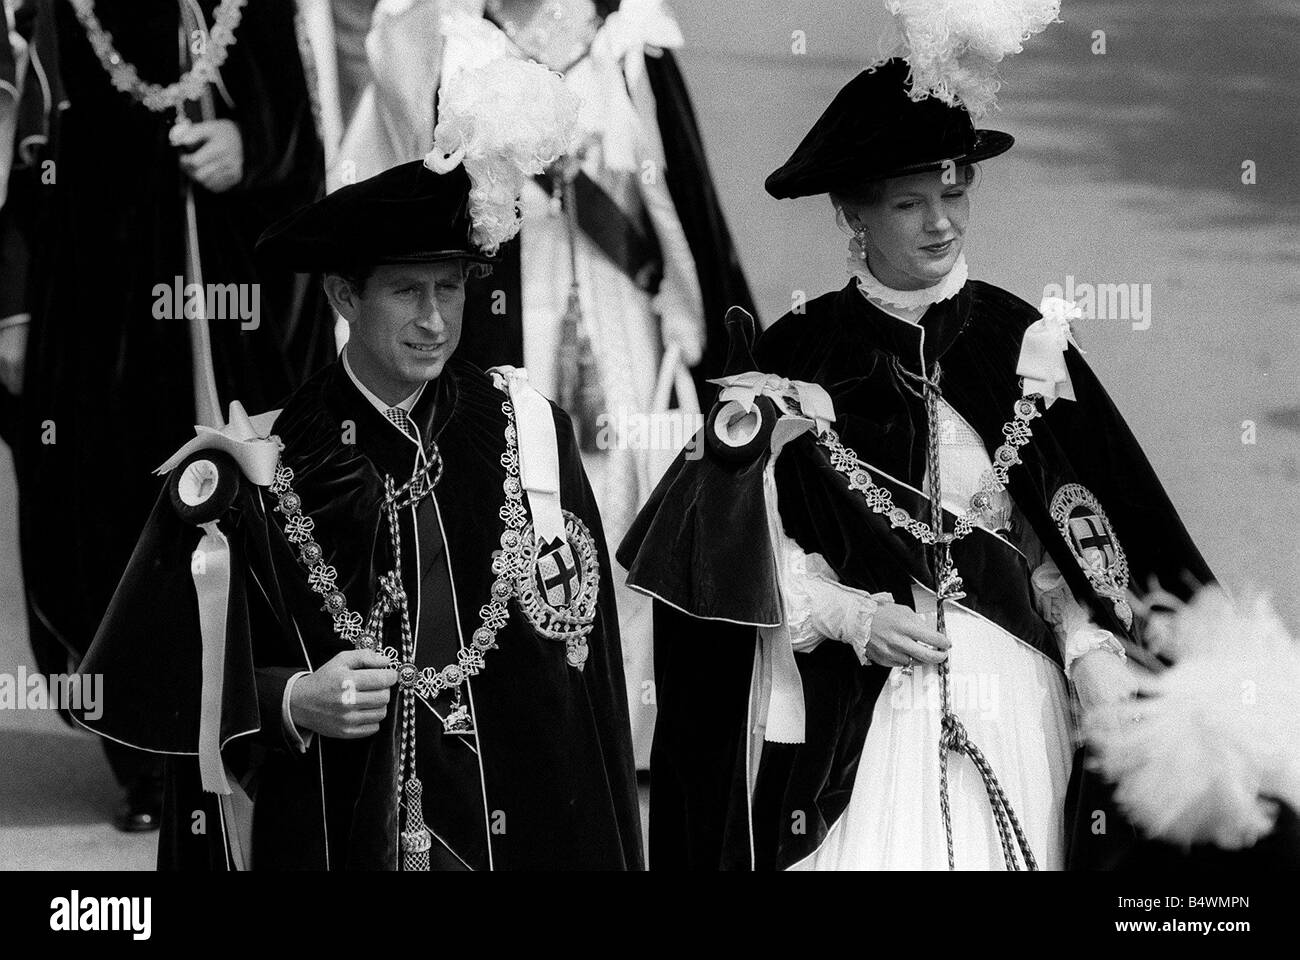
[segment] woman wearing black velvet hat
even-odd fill
[[[894,58],[850,81],[766,187],[777,199],[826,194],[849,232],[848,284],[778,319],[755,344],[753,361],[771,395],[805,397],[814,383],[833,401],[834,414],[769,457],[767,482],[746,488],[754,471],[683,463],[661,485],[623,549],[630,583],[661,600],[656,641],[659,717],[652,771],[650,860],[657,866],[835,869],[1052,868],[1110,863],[1134,832],[1110,809],[1099,830],[1094,805],[1075,802],[1091,784],[1073,744],[1072,693],[1085,705],[1125,697],[1133,686],[1124,659],[1147,663],[1142,617],[1126,595],[1155,579],[1170,587],[1211,576],[1130,431],[1072,344],[1069,303],[1045,300],[1039,309],[969,275],[962,245],[971,221],[973,164],[1007,151],[1011,135],[976,128],[960,99],[920,95],[907,61]],[[746,556],[773,557],[780,600],[775,627],[758,589],[752,611],[705,609],[771,574]],[[768,524],[736,522],[747,496],[767,512]],[[730,486],[730,499],[709,499],[710,485]],[[718,761],[735,762],[729,779],[717,775]]]
[[[1048,301],[1037,311],[1009,293],[969,278],[962,245],[970,222],[974,163],[1009,150],[1012,136],[976,128],[962,104],[910,97],[907,62],[893,60],[852,80],[766,188],[776,198],[828,193],[841,221],[850,229],[849,286],[778,322],[756,345],[760,368],[825,385],[862,377],[861,387],[838,410],[837,433],[821,443],[909,563],[889,577],[873,576],[881,561],[859,557],[852,538],[828,536],[808,497],[790,497],[795,470],[786,470],[780,504],[787,613],[795,650],[808,650],[827,638],[845,641],[869,673],[890,672],[874,703],[846,813],[798,866],[820,868],[1000,867],[1009,853],[1044,868],[1064,867],[1067,851],[1066,796],[1073,751],[1069,690],[1085,705],[1126,696],[1132,685],[1122,661],[1142,635],[1125,595],[1130,582],[1210,577],[1134,440],[1071,344],[1069,304]],[[943,506],[943,523],[936,531],[929,504]],[[943,623],[937,623],[936,593],[942,599]]]

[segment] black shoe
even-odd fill
[[[119,831],[131,833],[157,830],[160,826],[162,799],[161,791],[158,784],[151,778],[141,778],[128,787],[123,801],[113,818],[114,825]]]

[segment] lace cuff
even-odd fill
[[[829,637],[850,644],[860,663],[865,665],[870,662],[866,656],[866,646],[870,637],[874,615],[881,603],[892,602],[892,595],[888,593],[869,594],[863,591],[848,587],[833,580],[814,578],[807,583],[807,591],[812,599],[811,621],[813,626],[821,636]]]
[[[1126,653],[1122,643],[1113,633],[1094,624],[1085,608],[1080,605],[1053,560],[1047,558],[1030,576],[1040,614],[1053,626],[1059,643],[1066,674],[1068,678],[1074,662],[1083,655],[1097,649],[1104,649],[1126,660]]]
[[[880,603],[893,601],[889,593],[870,594],[841,584],[833,570],[818,553],[807,554],[789,537],[782,535],[779,546],[782,556],[781,572],[787,625],[795,652],[810,652],[826,638],[850,643],[861,663],[866,664],[865,650],[874,614]]]

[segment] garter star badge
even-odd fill
[[[1068,484],[1059,488],[1053,496],[1049,512],[1084,573],[1098,594],[1111,600],[1117,615],[1127,628],[1132,626],[1133,612],[1126,598],[1129,579],[1127,558],[1105,512],[1096,498],[1087,488],[1079,484]]]

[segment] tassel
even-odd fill
[[[589,454],[597,449],[598,419],[605,405],[605,401],[590,337],[583,323],[577,272],[577,226],[575,196],[571,178],[558,174],[557,179],[561,181],[562,211],[568,228],[571,270],[571,281],[565,312],[561,319],[561,336],[558,350],[557,402],[571,416],[580,451]]]
[[[430,851],[432,844],[431,834],[424,822],[422,803],[422,785],[418,778],[413,777],[404,784],[404,790],[406,797],[406,828],[401,832],[400,840],[403,871],[413,871],[426,872],[430,870]]]

